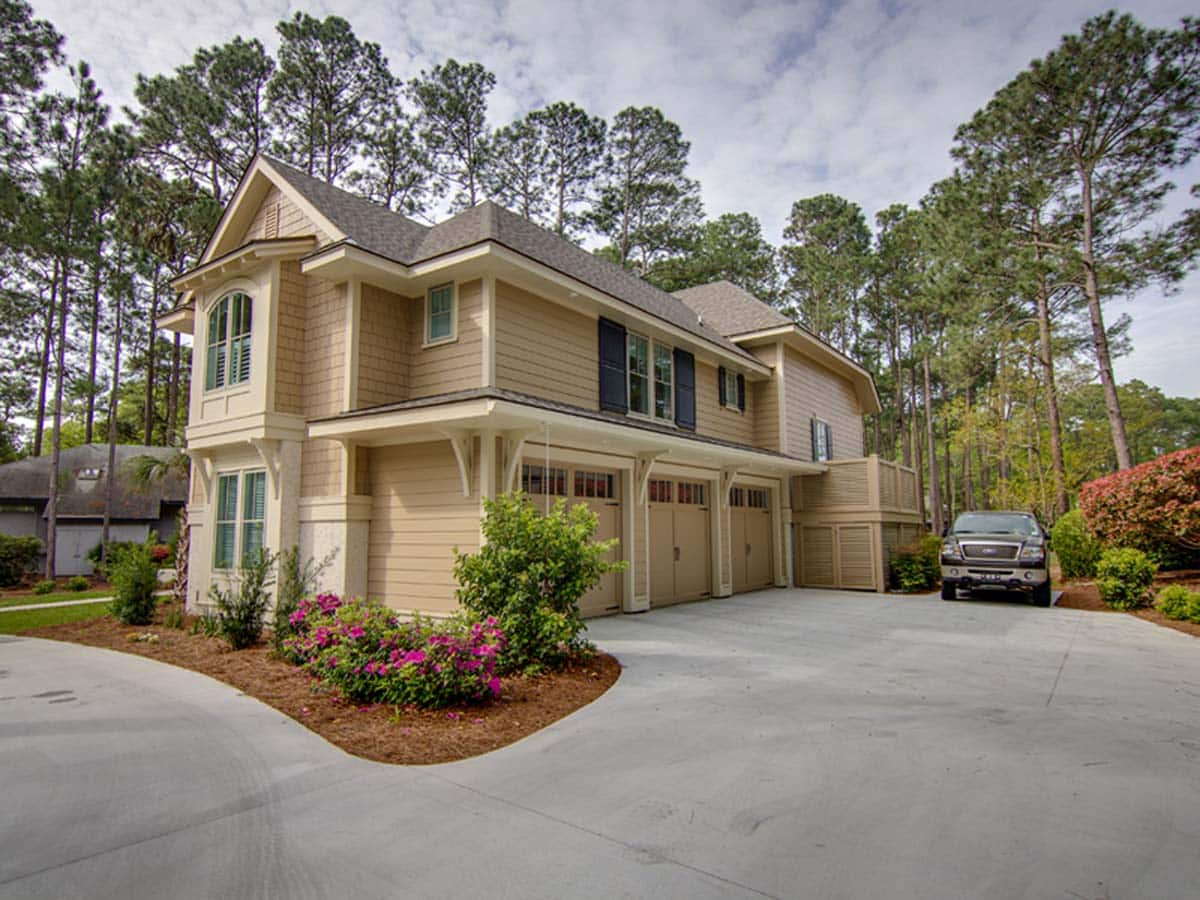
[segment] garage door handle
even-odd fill
[[[680,547],[675,545],[674,550],[674,561],[680,561]]]
[[[751,544],[747,543],[745,546],[745,553],[747,556],[751,554]]]

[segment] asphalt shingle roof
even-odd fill
[[[429,228],[372,202],[311,177],[273,158],[265,157],[271,166],[344,233],[350,243],[408,266],[489,240],[534,260],[723,349],[749,359],[755,359],[718,330],[701,323],[695,312],[674,296],[491,201],[485,201]]]
[[[732,282],[723,280],[678,291],[673,294],[700,317],[705,324],[727,336],[741,334],[795,324],[791,319]]]
[[[117,445],[116,450],[117,479],[112,516],[116,519],[159,519],[163,502],[182,504],[187,501],[187,477],[181,470],[171,469],[161,481],[142,486],[132,475],[130,461],[138,456],[151,455],[165,461],[180,453],[178,449],[137,445]],[[63,450],[60,459],[60,482],[58,514],[65,518],[90,518],[103,516],[107,486],[108,448],[107,444],[89,444]],[[42,502],[48,499],[51,456],[45,455],[0,465],[0,502]],[[95,479],[80,476],[86,470],[99,470],[100,477]]]

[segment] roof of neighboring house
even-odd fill
[[[161,503],[184,504],[187,499],[187,470],[170,467],[163,479],[142,485],[134,477],[132,460],[140,456],[152,456],[165,462],[180,453],[179,449],[138,445],[116,445],[116,479],[112,517],[116,519],[159,519],[162,513]],[[95,443],[66,449],[61,452],[58,513],[63,518],[94,518],[103,516],[107,483],[108,445]],[[51,460],[50,454],[0,465],[0,502],[48,500]],[[94,471],[98,477],[88,477]]]
[[[755,358],[716,329],[701,323],[694,311],[672,295],[657,288],[615,264],[601,258],[488,199],[433,226],[424,226],[363,198],[327,184],[273,158],[263,156],[267,164],[347,236],[347,242],[400,263],[411,265],[490,240],[540,263],[739,356]]]
[[[736,335],[796,324],[782,313],[730,281],[723,280],[674,292],[675,296],[693,311],[707,325],[726,336]]]

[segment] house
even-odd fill
[[[108,445],[89,444],[62,450],[60,458],[60,482],[56,536],[56,575],[90,575],[93,567],[85,555],[101,541],[108,480]],[[141,456],[153,456],[166,462],[180,452],[176,449],[135,445],[116,445],[116,478],[110,524],[110,541],[145,541],[152,529],[164,541],[175,535],[177,515],[187,501],[187,480],[184,474],[170,469],[162,480],[143,485],[133,475],[129,461]],[[47,537],[47,507],[52,457],[45,455],[0,465],[0,534],[35,536],[45,544]]]
[[[628,571],[611,575],[583,600],[585,614],[597,615],[801,582],[882,589],[888,543],[916,530],[913,473],[863,456],[862,417],[880,408],[867,371],[728,282],[670,295],[489,201],[429,228],[259,155],[241,180],[197,266],[173,280],[182,301],[160,324],[195,336],[187,448],[192,459],[190,604],[201,603],[212,580],[224,578],[248,549],[298,544],[304,557],[338,554],[323,576],[323,589],[381,599],[397,609],[446,613],[456,608],[451,552],[478,548],[482,500],[516,488],[547,507],[556,497],[586,504],[599,515],[599,538],[616,538]]]

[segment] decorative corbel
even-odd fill
[[[512,493],[516,488],[516,480],[524,446],[529,438],[538,433],[539,429],[528,429],[505,432],[503,441],[504,455],[504,479],[503,484],[505,493]]]
[[[211,502],[212,494],[211,489],[214,470],[213,462],[210,453],[204,450],[184,449],[182,452],[189,456],[193,464],[193,469],[200,478],[204,491],[206,502]]]
[[[280,472],[281,466],[280,441],[276,439],[252,437],[248,440],[258,454],[266,469],[273,498],[278,501],[280,494]]]
[[[721,471],[721,488],[725,506],[729,506],[733,484],[740,471],[738,467],[724,467]]]
[[[648,482],[655,461],[666,453],[666,451],[649,451],[639,453],[637,459],[636,477],[639,501],[639,505],[645,505],[647,501]]]
[[[465,499],[471,496],[471,490],[473,463],[473,433],[443,430],[439,432],[450,442],[457,463],[461,481],[462,495]]]

